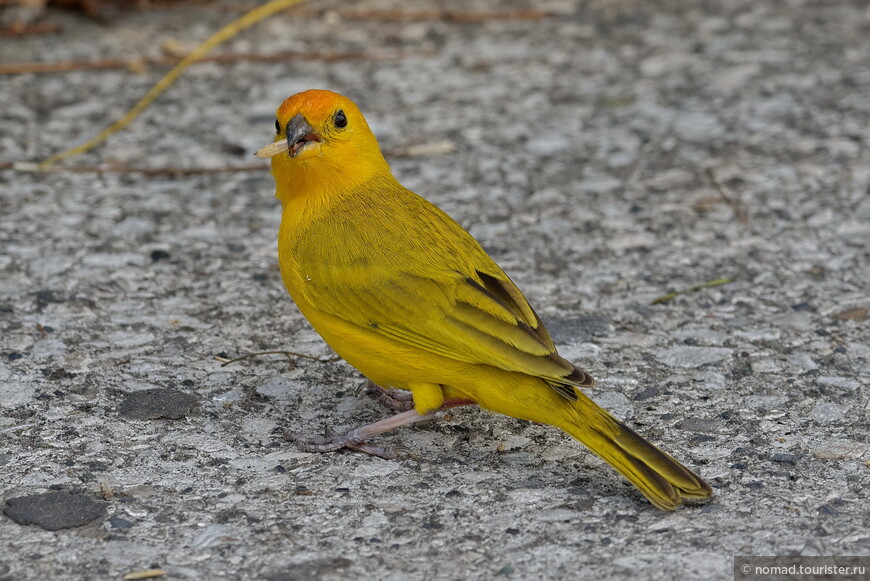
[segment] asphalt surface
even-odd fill
[[[333,59],[211,62],[195,66],[126,131],[65,165],[109,168],[101,173],[0,171],[0,514],[0,579],[109,579],[155,567],[172,579],[731,579],[734,555],[870,555],[870,421],[870,99],[870,13],[865,2],[625,2],[565,0],[539,3],[354,3],[350,14],[337,2],[311,3],[306,11],[278,15],[217,49],[220,54],[332,53]],[[464,408],[377,440],[415,450],[416,458],[390,461],[348,453],[302,454],[280,438],[282,428],[313,434],[374,421],[390,413],[370,397],[354,395],[363,378],[333,355],[302,318],[281,286],[274,245],[280,214],[270,174],[250,154],[273,136],[274,109],[287,95],[308,88],[336,89],[360,103],[402,183],[442,207],[470,230],[524,291],[548,325],[561,352],[599,378],[592,397],[699,473],[716,489],[713,501],[667,514],[656,509],[606,465],[558,430]],[[4,76],[0,84],[0,162],[35,161],[86,139],[130,107],[167,69],[148,66]],[[62,34],[0,38],[1,63],[160,57],[169,42],[188,50],[251,4],[206,3],[111,12],[105,25],[70,12],[50,10],[43,17],[62,26]],[[323,361],[270,355],[222,366],[216,357],[283,349],[320,357]],[[484,18],[405,17],[370,10],[430,11],[439,8],[490,15]],[[731,281],[652,304],[657,297],[720,279]],[[549,13],[496,18],[492,13],[532,7]],[[184,174],[186,168],[231,168],[239,172]]]

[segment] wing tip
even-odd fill
[[[593,387],[595,384],[595,380],[591,375],[567,361],[561,358],[559,359],[569,365],[571,370],[568,374],[557,379],[549,378],[546,381],[558,394],[573,402],[579,399],[575,388],[586,387]]]
[[[579,368],[572,365],[573,369],[565,378],[565,380],[579,387],[593,387],[595,384],[595,380],[591,375]]]

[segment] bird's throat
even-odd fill
[[[313,203],[319,206],[328,205],[359,189],[362,185],[380,176],[385,176],[393,180],[389,167],[381,155],[373,159],[353,159],[343,163],[339,160],[332,161],[328,156],[316,156],[303,159],[280,155],[272,158],[272,173],[276,183],[276,196],[285,208],[290,204],[306,204]]]

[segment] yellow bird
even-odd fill
[[[594,385],[592,376],[558,355],[551,337],[519,289],[469,234],[442,210],[402,186],[393,176],[373,134],[357,106],[347,98],[326,90],[308,90],[286,99],[277,110],[275,141],[256,153],[270,161],[283,209],[277,247],[284,284],[304,316],[339,355],[360,371],[401,410],[402,398],[394,389],[411,391],[414,408],[339,436],[308,438],[288,434],[303,450],[324,452],[347,448],[390,457],[390,450],[367,443],[369,439],[388,430],[432,417],[437,410],[468,404],[517,418],[552,425],[570,434],[615,468],[660,509],[677,509],[683,498],[708,498],[713,492],[705,482],[665,452],[658,449],[590,400],[580,389]]]

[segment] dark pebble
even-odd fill
[[[112,529],[129,529],[136,525],[132,522],[121,518],[115,517],[111,517],[107,520]]]
[[[71,528],[81,526],[106,515],[106,503],[94,500],[90,495],[65,491],[63,492],[52,492],[12,498],[8,499],[3,509],[4,513],[15,522],[22,525],[33,524],[50,531]]]
[[[710,419],[700,418],[688,418],[677,423],[677,428],[681,430],[700,432],[707,432],[714,431],[718,424],[718,421]]]
[[[198,397],[177,390],[165,389],[149,389],[132,393],[126,396],[119,406],[118,410],[121,416],[133,420],[150,420],[162,418],[179,419],[189,414],[198,405]]]
[[[611,334],[611,323],[609,318],[603,315],[590,315],[578,317],[559,319],[546,319],[544,323],[555,343],[578,344],[588,341],[595,336],[605,336]]]
[[[649,386],[634,396],[634,401],[643,401],[649,399],[658,395],[659,391],[656,386]]]
[[[775,453],[771,456],[771,460],[774,462],[790,464],[796,464],[800,457],[798,454],[786,453]]]

